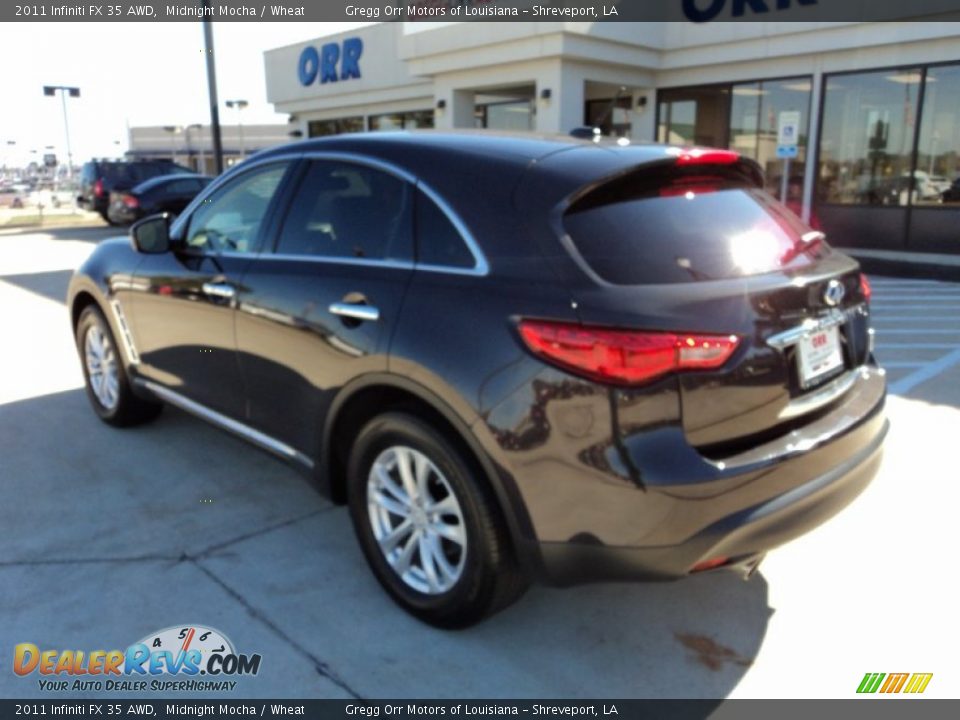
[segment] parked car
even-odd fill
[[[953,181],[953,182],[949,188],[943,192],[941,198],[943,202],[960,202],[960,176]]]
[[[122,426],[149,421],[169,402],[302,467],[330,498],[347,503],[356,534],[373,574],[399,605],[429,623],[448,628],[475,622],[515,600],[531,579],[559,585],[598,580],[674,579],[721,568],[751,575],[765,552],[814,528],[852,501],[877,472],[886,431],[884,375],[872,357],[868,284],[857,265],[763,191],[759,165],[730,151],[464,133],[390,133],[316,139],[259,153],[211,183],[175,221],[161,215],[140,220],[127,237],[101,243],[70,281],[68,301],[91,408],[106,423]]]
[[[83,165],[80,175],[77,204],[80,208],[98,212],[107,222],[111,222],[108,213],[110,193],[130,189],[150,178],[179,173],[194,174],[191,169],[174,163],[168,160],[144,160],[132,161],[110,160],[93,160]]]
[[[187,175],[181,174],[159,176],[146,181],[129,190],[111,192],[108,210],[108,216],[110,224],[119,225],[130,224],[146,216],[167,211],[173,215],[179,214],[214,178],[201,175]]]
[[[20,189],[14,186],[7,186],[5,187],[0,187],[0,207],[17,209],[25,206],[27,202],[27,195]]]

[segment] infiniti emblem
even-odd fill
[[[841,302],[845,295],[845,288],[840,282],[834,279],[829,281],[823,293],[823,299],[826,304],[830,306],[836,306]]]

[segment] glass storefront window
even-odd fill
[[[659,117],[658,142],[682,145],[697,145],[717,147],[726,147],[729,134],[730,85],[667,89],[658,93],[659,107]]]
[[[933,205],[944,204],[960,206],[960,65],[928,68],[926,79],[918,151],[914,203],[922,205]]]
[[[800,112],[800,121],[797,154],[789,163],[786,204],[796,213],[800,214],[808,143],[809,109],[812,84],[809,76],[733,85],[731,101],[731,135],[729,147],[757,161],[764,170],[767,191],[780,198],[785,161],[777,156],[778,125],[781,112]]]
[[[361,115],[352,117],[324,120],[308,121],[308,137],[317,137],[364,131],[364,119]]]
[[[600,127],[603,134],[618,137],[629,136],[631,131],[631,119],[630,114],[632,97],[621,97],[616,100],[612,97],[606,99],[585,101],[585,124],[589,127]]]
[[[505,102],[489,103],[482,106],[482,127],[491,129],[524,131],[533,129],[534,109],[532,100],[519,100]]]
[[[923,72],[915,68],[830,76],[826,78],[818,176],[818,198],[825,203],[903,206],[909,204],[911,187],[910,176],[918,98]]]
[[[416,111],[373,115],[368,118],[368,123],[370,131],[384,131],[404,129],[428,129],[434,127],[434,114],[432,110]]]
[[[790,161],[786,203],[798,215],[801,209],[809,124],[809,112],[812,84],[810,76],[792,78],[664,90],[659,95],[659,117],[658,140],[665,143],[687,145],[701,145],[731,148],[757,161],[764,170],[767,190],[779,198],[785,163],[777,154],[777,137],[780,112],[798,111],[801,117],[797,157]]]

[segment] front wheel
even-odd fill
[[[466,455],[443,435],[418,418],[402,413],[389,413],[373,419],[362,429],[352,449],[348,469],[348,496],[353,525],[367,560],[379,582],[400,606],[425,622],[444,628],[464,628],[507,606],[521,595],[527,585],[511,552],[507,529],[490,490]]]
[[[162,405],[141,399],[133,394],[115,339],[105,318],[96,306],[90,305],[81,312],[76,331],[76,338],[82,364],[87,395],[95,412],[103,421],[116,426],[136,425],[153,419],[161,412]]]

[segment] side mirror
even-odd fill
[[[154,254],[161,254],[169,251],[171,247],[171,242],[169,234],[169,223],[170,219],[167,213],[150,216],[139,221],[132,226],[130,230],[131,239],[134,249],[141,253]]]

